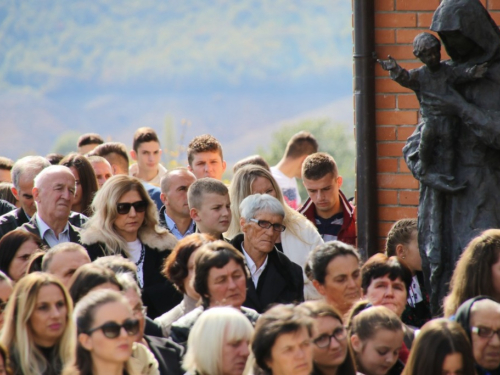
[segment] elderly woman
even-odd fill
[[[182,345],[186,345],[190,331],[193,326],[204,310],[217,306],[231,306],[240,310],[249,319],[252,324],[255,323],[259,315],[255,310],[248,308],[242,306],[246,298],[247,277],[248,277],[244,256],[228,243],[220,240],[205,245],[199,249],[196,255],[195,262],[194,290],[201,296],[202,306],[195,309],[172,324],[170,337],[176,342]]]
[[[92,260],[102,256],[117,254],[122,255],[134,261],[137,267],[137,273],[139,284],[143,292],[143,299],[148,308],[148,314],[152,319],[176,306],[181,301],[182,297],[164,277],[161,273],[161,267],[164,261],[177,241],[175,237],[165,229],[158,226],[158,216],[156,207],[142,184],[138,179],[124,175],[118,175],[109,179],[97,193],[92,204],[94,214],[85,226],[81,234],[81,240],[87,249]]]
[[[171,324],[195,309],[200,298],[199,294],[195,291],[192,282],[194,274],[194,261],[197,250],[202,246],[216,239],[205,233],[194,233],[178,241],[176,246],[166,260],[163,269],[163,274],[173,283],[177,290],[183,293],[184,297],[182,302],[174,308],[155,319],[155,322],[161,325],[165,337],[169,337]]]
[[[240,226],[243,232],[232,239],[231,244],[243,254],[251,276],[247,281],[247,297],[243,305],[253,309],[260,313],[266,310],[271,304],[300,302],[304,301],[303,290],[303,280],[301,267],[289,260],[287,256],[275,248],[275,242],[286,228],[283,224],[285,213],[283,206],[276,198],[266,194],[255,194],[247,197],[240,203]]]
[[[242,231],[240,220],[240,212],[239,207],[242,201],[248,196],[255,194],[267,194],[272,196],[279,200],[283,207],[285,214],[282,224],[288,229],[277,238],[275,246],[282,252],[293,262],[304,268],[307,260],[308,254],[315,248],[324,243],[315,226],[305,217],[288,206],[284,201],[282,193],[276,181],[270,172],[258,165],[247,165],[238,170],[234,176],[231,184],[230,191],[232,222],[226,234],[229,238],[232,238]],[[305,285],[304,290],[305,299],[317,299],[322,298],[304,274],[303,276]]]

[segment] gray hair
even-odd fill
[[[51,165],[49,161],[45,158],[41,156],[26,156],[26,157],[19,159],[14,165],[11,171],[11,174],[14,187],[18,190],[20,189],[19,182],[21,175],[26,177],[28,180],[32,180],[44,169]]]
[[[51,173],[56,173],[61,172],[68,173],[72,176],[74,176],[70,168],[60,165],[51,165],[46,168],[45,168],[39,173],[38,173],[34,179],[34,187],[40,187],[40,185],[44,178]]]
[[[246,197],[241,203],[239,207],[240,212],[240,216],[247,221],[255,217],[256,213],[262,211],[273,214],[280,215],[283,219],[285,216],[285,211],[281,202],[277,199],[268,194],[254,194]]]
[[[127,272],[123,272],[121,273],[116,273],[116,277],[118,281],[122,286],[123,288],[123,292],[125,292],[129,290],[130,289],[134,289],[139,297],[141,297],[141,292],[140,288],[131,273]]]
[[[70,242],[63,242],[65,243],[60,243],[51,248],[47,251],[43,257],[41,267],[42,272],[47,272],[54,257],[56,255],[60,253],[71,252],[79,252],[82,254],[88,255],[87,250],[81,245],[76,243]],[[89,259],[90,262],[90,256]]]

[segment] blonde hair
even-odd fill
[[[253,328],[249,320],[239,311],[231,307],[214,307],[204,312],[197,320],[190,332],[188,340],[188,349],[183,361],[183,368],[188,372],[192,374],[209,375],[222,373],[222,348],[225,342],[233,342],[241,340],[250,340],[253,333]]]
[[[82,242],[87,243],[94,232],[98,232],[100,237],[104,239],[107,255],[112,255],[119,254],[123,250],[128,256],[128,245],[126,241],[114,228],[114,221],[118,215],[117,210],[117,203],[124,194],[130,191],[136,191],[148,204],[145,214],[144,221],[138,232],[138,237],[147,232],[153,232],[157,235],[167,235],[168,231],[158,225],[158,214],[156,206],[149,196],[142,183],[137,178],[125,175],[117,175],[110,178],[97,193],[92,203],[93,215],[85,225],[81,234]]]
[[[67,309],[66,316],[66,326],[59,341],[56,345],[56,355],[50,365],[54,368],[61,370],[63,365],[72,358],[76,345],[76,334],[72,317],[72,302],[66,289],[58,279],[50,274],[35,272],[25,276],[17,283],[11,296],[5,312],[5,322],[12,322],[4,325],[0,338],[0,342],[10,351],[12,359],[16,366],[15,372],[27,375],[38,375],[44,373],[49,365],[46,358],[35,344],[29,323],[32,314],[35,308],[37,298],[41,288],[48,285],[56,285],[62,292]]]
[[[233,178],[229,191],[230,195],[232,220],[226,235],[227,237],[232,238],[241,232],[240,223],[240,215],[239,208],[242,201],[250,195],[254,194],[251,189],[253,182],[259,177],[266,178],[271,184],[276,193],[276,197],[281,203],[285,211],[285,216],[283,222],[287,229],[291,233],[300,240],[306,243],[299,235],[301,220],[305,219],[303,216],[288,206],[285,202],[280,188],[271,173],[262,167],[257,165],[246,165],[237,171]]]

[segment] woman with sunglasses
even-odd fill
[[[71,359],[75,345],[75,335],[73,323],[71,318],[72,308],[71,300],[65,288],[58,279],[49,274],[36,272],[26,276],[17,283],[7,305],[5,312],[5,324],[1,332],[0,341],[8,350],[10,354],[10,364],[15,374],[32,375],[57,375],[61,373],[63,365]]]
[[[304,309],[305,313],[314,319],[315,332],[312,340],[313,346],[313,370],[312,375],[356,375],[356,370],[353,356],[348,344],[348,336],[347,331],[343,324],[341,316],[335,309],[325,302],[321,301],[308,301],[299,306]]]
[[[102,256],[118,254],[128,258],[136,264],[138,281],[139,285],[143,291],[143,301],[148,307],[148,314],[152,319],[176,306],[183,298],[160,272],[164,261],[176,243],[176,238],[165,229],[158,226],[158,215],[156,207],[142,184],[138,179],[124,175],[118,175],[109,179],[97,193],[92,204],[94,214],[85,225],[81,235],[82,242],[87,249],[92,260]]]
[[[131,359],[134,339],[139,331],[139,321],[133,318],[133,314],[125,297],[116,291],[108,290],[99,290],[90,293],[81,299],[76,305],[74,315],[77,328],[77,339],[76,358],[70,362],[64,372],[65,375],[73,374],[84,375],[127,375],[132,374]]]

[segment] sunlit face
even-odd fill
[[[32,254],[36,252],[39,248],[37,243],[31,239],[26,241],[20,246],[11,262],[9,266],[8,273],[10,277],[13,281],[17,281],[23,277],[26,273],[27,268]]]
[[[194,277],[195,269],[195,255],[197,251],[196,249],[189,257],[187,267],[188,265],[188,274],[186,278],[184,280],[183,284],[185,292],[188,296],[196,300],[200,299],[200,295],[194,290],[193,284],[192,286],[192,281]]]
[[[442,375],[463,375],[463,361],[462,354],[457,352],[456,353],[448,354],[445,358],[443,364],[442,371]]]
[[[183,217],[190,217],[187,193],[188,189],[191,184],[197,180],[192,173],[184,171],[172,172],[168,177],[168,189],[166,192],[162,192],[161,197],[167,211],[167,215],[172,218]]]
[[[245,250],[257,251],[261,253],[269,253],[274,249],[275,243],[280,236],[281,232],[274,230],[272,226],[268,229],[260,227],[256,222],[251,221],[247,222],[243,217],[241,220],[241,227],[244,234],[244,238]],[[267,221],[272,224],[283,224],[283,216],[263,211],[260,211],[255,214],[254,219],[263,221]]]
[[[76,184],[74,176],[69,169],[67,170],[59,171],[55,171],[45,175],[37,188],[33,188],[33,196],[38,205],[38,213],[47,224],[50,224],[51,219],[68,219],[75,197]]]
[[[367,289],[366,294],[364,297],[375,306],[384,306],[393,311],[396,315],[401,316],[405,308],[407,300],[407,291],[405,283],[399,277],[392,281],[387,274],[385,276],[373,279]]]
[[[207,233],[212,235],[218,239],[228,229],[231,222],[232,213],[231,215],[229,194],[221,195],[214,193],[204,193],[202,203],[200,208],[191,208],[191,216],[196,222],[196,224],[201,233]]]
[[[207,281],[210,303],[210,307],[219,306],[231,306],[236,308],[240,308],[246,298],[246,275],[241,266],[232,259],[226,265],[221,268],[214,267],[210,269]]]
[[[36,207],[35,202],[33,198],[32,192],[34,184],[33,179],[29,179],[21,175],[18,183],[19,185],[19,190],[13,187],[13,193],[20,204],[25,213],[30,217],[34,215],[36,211]]]
[[[208,151],[206,152],[201,152],[194,154],[192,162],[188,167],[189,170],[194,173],[197,179],[206,177],[210,177],[218,180],[222,180],[222,176],[226,168],[226,162],[222,158],[218,151]]]
[[[145,212],[137,212],[133,206],[132,206],[127,214],[117,214],[113,224],[116,231],[128,242],[132,242],[136,240],[138,231],[144,222]],[[140,194],[135,190],[131,190],[122,195],[122,196],[117,203],[132,203],[137,202],[143,200]]]
[[[74,167],[70,167],[70,169],[73,174],[75,178],[76,188],[73,204],[73,208],[76,208],[81,202],[83,190],[80,179],[78,170]]]
[[[94,362],[98,362],[112,364],[123,364],[129,359],[132,353],[132,345],[136,336],[129,336],[122,326],[119,336],[115,338],[107,338],[100,329],[93,332],[89,335],[84,333],[79,334],[78,341],[85,349],[89,351]],[[111,322],[115,322],[121,325],[127,320],[134,319],[133,314],[129,306],[121,302],[117,301],[102,305],[95,310],[93,318],[93,322],[91,329],[101,326],[106,323]]]
[[[260,176],[259,176],[252,182],[251,189],[252,194],[267,194],[272,196],[276,198],[276,192],[272,184],[267,178]]]
[[[307,190],[308,194],[315,206],[317,214],[321,217],[325,218],[329,218],[341,210],[339,191],[343,181],[341,176],[334,177],[332,173],[329,173],[317,180],[303,179],[303,183]]]
[[[98,161],[96,162],[91,162],[92,166],[95,173],[99,188],[100,189],[107,180],[113,176],[113,172],[112,168],[109,163]]]
[[[148,172],[158,171],[158,164],[160,161],[162,152],[160,148],[160,144],[154,140],[149,142],[144,142],[139,145],[137,151],[132,153],[133,159],[137,160],[137,162],[139,169]]]
[[[302,328],[296,332],[284,333],[278,336],[271,350],[271,359],[267,361],[267,364],[272,371],[272,375],[309,375],[313,367],[313,358],[311,338],[306,328]]]
[[[326,316],[322,317],[315,318],[315,331],[314,340],[323,336],[330,336],[330,343],[328,347],[324,348],[320,348],[316,345],[313,345],[313,355],[314,363],[324,369],[331,369],[336,368],[342,364],[346,357],[348,349],[347,334],[343,339],[339,340],[334,337],[331,337],[338,329],[344,329],[340,321],[330,316]]]
[[[245,339],[234,341],[228,341],[225,336],[222,348],[222,352],[221,375],[242,375],[249,355],[249,340]]]
[[[361,273],[358,259],[351,255],[342,255],[334,258],[327,264],[325,280],[322,285],[314,279],[313,283],[318,292],[324,296],[327,302],[342,312],[343,314],[349,310],[354,303],[360,299],[361,295]]]
[[[85,253],[78,251],[64,251],[54,255],[47,269],[47,272],[56,276],[68,289],[70,286],[70,280],[73,275],[79,267],[83,265],[91,262],[90,258],[87,253]]]
[[[366,375],[386,375],[398,360],[400,350],[402,346],[404,334],[402,330],[393,331],[385,329],[379,329],[372,338],[362,341],[355,335],[351,336],[351,341],[359,371]]]
[[[33,312],[28,321],[28,325],[31,331],[35,343],[43,347],[50,347],[54,345],[59,341],[63,334],[67,324],[67,307],[62,290],[56,284],[51,284],[40,287]]]

